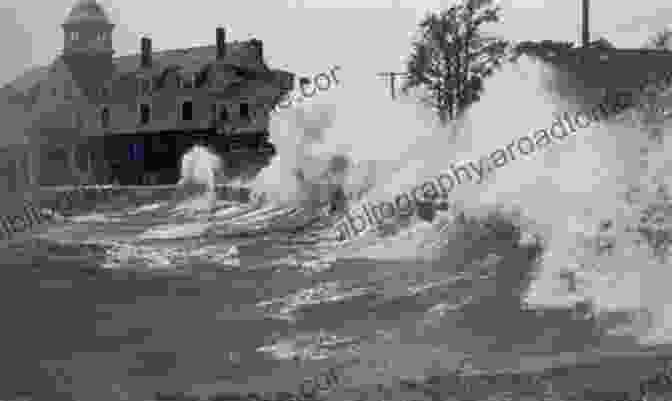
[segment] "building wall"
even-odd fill
[[[153,91],[148,94],[141,95],[136,92],[137,83],[135,79],[126,79],[113,85],[110,91],[112,95],[98,106],[96,122],[96,129],[102,129],[102,110],[107,107],[109,114],[109,126],[106,130],[108,135],[117,133],[144,132],[172,129],[182,129],[186,130],[210,127],[213,116],[212,106],[226,107],[230,118],[231,125],[249,131],[260,131],[268,129],[269,121],[267,110],[267,102],[258,94],[258,90],[263,90],[263,84],[247,82],[248,89],[239,96],[227,96],[226,91],[206,88],[190,89],[178,88],[174,79],[167,79],[167,86]],[[143,102],[151,106],[151,121],[145,125],[140,124],[140,106]],[[181,106],[184,101],[192,101],[193,120],[189,121],[183,119],[181,113]],[[240,114],[241,103],[248,104],[251,117],[250,121],[244,120]]]
[[[95,86],[89,79],[86,90],[77,85],[84,80],[74,77],[70,65],[57,58],[52,66],[48,77],[41,84],[33,114],[35,120],[32,132],[32,140],[36,154],[34,170],[38,172],[37,181],[42,185],[88,184],[99,183],[105,174],[99,174],[101,168],[106,169],[105,161],[92,159],[88,167],[95,166],[98,172],[79,168],[74,162],[79,148],[87,147],[101,158],[104,152],[87,142],[89,138],[127,134],[138,134],[168,130],[188,130],[212,128],[213,118],[218,120],[220,107],[227,107],[229,121],[225,125],[242,134],[268,132],[270,103],[285,89],[278,86],[278,82],[261,79],[240,80],[229,66],[221,65],[213,71],[204,87],[190,88],[178,84],[178,78],[184,79],[193,75],[183,72],[168,72],[161,87],[157,87],[157,78],[165,67],[160,65],[147,69],[139,68],[131,73],[119,74],[115,78],[103,79]],[[148,124],[140,124],[140,107],[142,103],[150,104],[151,118]],[[192,101],[192,120],[183,120],[181,106],[184,101]],[[250,118],[246,120],[241,114],[241,104],[247,104]],[[151,86],[148,92],[142,91],[141,79],[148,79]],[[103,109],[107,111],[108,125],[103,123]]]
[[[283,71],[271,71],[264,62],[262,41],[256,40],[227,42],[225,28],[217,27],[214,45],[154,52],[149,38],[141,39],[139,54],[114,58],[113,33],[114,25],[99,4],[87,1],[75,3],[61,26],[63,30],[63,50],[50,65],[26,72],[25,77],[0,90],[0,101],[21,98],[20,103],[29,116],[21,129],[12,126],[10,135],[25,136],[20,152],[0,152],[0,169],[5,175],[0,188],[17,188],[19,164],[25,165],[29,174],[26,182],[38,185],[93,184],[104,178],[111,167],[106,160],[105,145],[126,145],[124,135],[175,134],[180,137],[196,130],[223,128],[225,132],[235,131],[246,139],[267,136],[271,106],[283,93],[292,90],[293,75]],[[186,102],[192,102],[192,118],[183,119],[182,106]],[[149,122],[141,122],[141,108],[144,104],[150,107]],[[214,139],[228,152],[230,147],[224,134]],[[223,108],[228,112],[227,121],[216,123]],[[242,104],[249,110],[249,116],[242,116]],[[0,137],[0,151],[9,145]],[[192,80],[191,88],[177,83]],[[17,113],[9,111],[9,120],[13,121]],[[13,159],[21,154],[25,156],[20,163]],[[127,165],[132,170],[148,165]],[[11,109],[0,104],[0,113]],[[253,147],[264,145],[249,141]],[[206,82],[196,82],[207,76]],[[149,83],[146,91],[143,82]]]

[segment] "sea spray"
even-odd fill
[[[672,274],[667,263],[656,256],[636,227],[642,211],[651,205],[663,184],[670,182],[669,143],[653,143],[649,134],[641,129],[641,125],[624,123],[630,112],[610,110],[611,115],[599,115],[593,112],[601,100],[599,90],[587,89],[551,66],[534,59],[522,58],[518,64],[510,64],[486,82],[484,98],[469,110],[463,120],[446,129],[441,139],[431,137],[418,141],[416,163],[411,153],[407,167],[393,176],[377,198],[368,201],[386,200],[461,162],[489,157],[525,135],[531,135],[539,130],[552,130],[554,123],[566,113],[573,118],[579,114],[581,122],[563,134],[556,127],[553,141],[527,155],[509,156],[498,165],[490,165],[491,171],[482,183],[471,182],[458,186],[447,196],[451,202],[457,204],[470,216],[481,217],[495,209],[520,215],[519,222],[528,233],[543,239],[546,250],[541,259],[539,271],[524,301],[535,306],[570,305],[578,301],[590,302],[598,312],[615,310],[648,311],[652,313],[652,328],[633,333],[641,341],[662,340],[668,335],[665,331],[669,313],[665,307],[672,297],[664,284]],[[422,250],[388,244],[385,258],[417,256]],[[570,268],[579,272],[580,283],[576,293],[572,293],[561,275]],[[451,128],[459,130],[452,144],[439,148],[436,143],[451,137]],[[574,93],[575,97],[560,96],[553,89],[561,85],[572,86],[564,90]],[[632,186],[640,188],[640,201],[634,203],[630,194]],[[655,127],[664,134],[665,124]],[[661,210],[659,220],[665,219],[666,213]],[[435,235],[430,229],[421,235]],[[516,103],[510,101],[515,93]]]
[[[480,180],[464,181],[446,194],[448,200],[468,217],[483,218],[494,211],[511,219],[523,231],[520,238],[533,238],[543,242],[545,252],[539,260],[539,268],[529,289],[524,288],[524,302],[535,307],[564,305],[568,306],[579,301],[591,303],[598,313],[614,310],[650,311],[652,328],[638,327],[636,335],[641,341],[665,338],[668,316],[665,305],[671,302],[665,283],[671,273],[666,261],[657,256],[638,226],[641,217],[655,202],[666,203],[659,189],[669,182],[668,142],[664,142],[665,122],[655,127],[660,134],[656,143],[640,124],[628,124],[633,110],[600,110],[604,93],[597,89],[587,89],[571,76],[537,59],[522,56],[518,63],[507,64],[486,82],[483,99],[469,109],[461,120],[440,127],[432,113],[415,104],[416,98],[403,98],[396,102],[364,85],[356,90],[341,89],[348,94],[327,119],[316,119],[321,129],[306,128],[308,116],[320,109],[286,111],[272,121],[272,139],[278,146],[279,156],[255,183],[257,188],[274,187],[276,197],[295,202],[302,190],[292,172],[301,167],[310,178],[318,177],[327,169],[329,157],[341,153],[352,161],[346,181],[358,177],[360,188],[366,188],[360,203],[354,202],[350,207],[390,200],[421,183],[470,161],[486,160],[487,174]],[[463,249],[450,249],[450,240],[441,241],[441,235],[460,236],[460,230],[476,229],[468,225],[439,234],[429,225],[400,232],[396,244],[359,249],[356,256],[391,259],[423,258],[423,253],[449,261],[460,260]],[[510,154],[506,148],[524,136],[541,137],[544,129],[551,138],[547,143],[537,142],[534,152]],[[423,247],[426,238],[449,247],[444,251]],[[565,279],[567,270],[576,275],[576,289],[572,290]],[[557,127],[566,118],[577,119],[572,126]],[[508,155],[494,163],[494,153],[502,150]],[[662,235],[660,230],[648,235],[654,242]],[[664,221],[667,210],[660,206],[658,213]]]
[[[433,136],[439,125],[431,119],[431,112],[414,103],[414,99],[390,100],[385,89],[372,84],[369,78],[354,74],[343,78],[349,78],[348,84],[340,86],[319,99],[313,104],[286,110],[272,115],[270,124],[271,140],[278,148],[278,155],[272,162],[251,184],[255,192],[266,192],[270,194],[270,198],[282,203],[294,203],[316,198],[323,202],[327,196],[329,184],[342,185],[347,198],[352,202],[361,199],[368,191],[376,188],[376,184],[388,180],[391,173],[406,165],[405,153],[414,148],[418,138]],[[335,160],[345,161],[347,168],[331,170]],[[301,170],[306,179],[303,183],[296,179],[296,170]]]
[[[204,145],[199,144],[194,146],[183,155],[181,162],[181,178],[177,184],[178,188],[175,196],[177,201],[184,201],[188,200],[205,202],[207,208],[211,210],[214,206],[216,201],[216,176],[222,166],[221,159],[213,152]]]

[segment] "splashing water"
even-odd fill
[[[178,186],[177,198],[183,201],[189,199],[190,201],[199,203],[206,202],[207,208],[212,209],[216,200],[216,175],[221,168],[222,164],[220,157],[203,145],[195,145],[183,155],[181,162],[181,178],[177,184]]]
[[[667,183],[669,143],[654,144],[646,130],[651,128],[650,123],[629,124],[641,117],[631,110],[592,123],[561,140],[553,138],[551,145],[539,146],[526,155],[507,156],[505,165],[493,169],[491,154],[500,149],[507,153],[506,146],[541,129],[549,129],[557,117],[594,109],[602,99],[597,90],[583,88],[579,83],[550,65],[535,59],[524,57],[517,63],[510,63],[486,83],[483,99],[472,107],[461,120],[440,128],[431,113],[414,104],[415,100],[392,102],[382,94],[373,102],[374,94],[348,92],[347,102],[341,102],[337,112],[328,108],[297,109],[273,120],[273,140],[278,146],[280,156],[253,183],[254,189],[271,191],[277,200],[294,203],[302,197],[323,197],[314,187],[329,169],[329,162],[336,156],[349,161],[349,168],[339,172],[339,178],[350,192],[366,195],[358,202],[351,202],[351,211],[365,202],[393,201],[395,196],[443,173],[450,173],[463,162],[485,159],[492,170],[480,181],[476,179],[456,185],[448,195],[449,200],[470,216],[480,219],[493,212],[505,215],[523,230],[523,238],[542,238],[545,250],[536,277],[524,294],[524,302],[535,307],[570,306],[578,301],[590,302],[597,313],[624,310],[648,316],[646,325],[638,325],[634,334],[641,343],[665,340],[670,313],[664,306],[672,301],[664,283],[671,274],[667,261],[661,260],[636,227],[642,214],[661,201],[658,189]],[[446,247],[443,237],[455,235],[455,230],[438,231],[434,225],[415,223],[387,240],[359,249],[349,256],[390,259],[420,258],[428,256],[443,259],[452,253],[450,249],[440,252],[424,245],[429,240]],[[569,271],[579,280],[579,288],[571,291],[562,277]],[[298,182],[293,173],[299,167],[305,172],[312,192]],[[657,132],[664,133],[668,124],[658,121]],[[609,253],[599,246],[606,241],[611,244]],[[637,189],[640,198],[632,200],[633,187]],[[368,110],[364,119],[360,110]],[[574,96],[559,96],[571,92]]]
[[[366,87],[370,77],[344,76],[344,85],[324,95],[339,108],[320,104],[275,113],[271,121],[271,136],[279,155],[252,183],[252,190],[265,193],[276,205],[229,205],[201,220],[177,217],[170,201],[105,214],[107,224],[67,224],[55,228],[53,237],[94,238],[99,242],[91,252],[116,274],[118,270],[150,270],[152,275],[184,278],[162,302],[146,295],[145,280],[124,281],[112,293],[126,296],[132,283],[138,284],[132,316],[118,310],[119,324],[137,325],[137,309],[162,336],[146,347],[182,347],[178,359],[197,357],[208,363],[187,364],[185,370],[209,374],[229,349],[242,350],[242,362],[261,363],[256,351],[283,351],[284,357],[308,359],[353,352],[377,362],[394,361],[394,375],[417,376],[436,362],[452,370],[465,353],[475,355],[474,361],[484,354],[511,353],[514,366],[524,353],[574,353],[595,345],[610,347],[603,334],[615,320],[629,320],[607,334],[628,337],[617,346],[667,341],[669,291],[663,285],[670,276],[667,256],[669,201],[667,125],[631,109],[586,127],[524,155],[519,152],[484,177],[456,184],[446,196],[460,214],[444,221],[391,222],[392,229],[336,246],[294,205],[318,204],[329,197],[331,186],[342,185],[355,212],[361,204],[388,201],[443,173],[452,175],[461,162],[486,158],[490,166],[492,153],[537,130],[548,129],[559,114],[588,108],[600,101],[597,91],[586,89],[552,66],[524,56],[517,64],[508,64],[484,84],[486,92],[462,119],[441,128],[432,113],[417,104],[417,94],[392,102],[385,87]],[[203,146],[195,146],[182,159],[181,207],[213,194],[219,160]],[[593,331],[596,321],[580,321],[567,311],[591,304],[604,331]],[[359,338],[356,349],[344,349],[321,333],[303,340],[316,326],[347,340]],[[203,328],[188,342],[177,326],[187,321]],[[58,248],[59,254],[44,252],[52,261],[71,263],[70,249]],[[270,331],[280,340],[287,324],[295,326],[276,348],[265,335]],[[539,309],[561,309],[560,313],[528,313],[520,302]],[[197,353],[191,345],[203,342],[218,352]],[[269,330],[258,330],[258,312],[268,316]],[[241,285],[240,277],[259,277],[256,286]],[[60,294],[44,304],[62,310]],[[222,342],[218,330],[225,328],[230,341]],[[208,380],[188,378],[183,386]],[[127,356],[131,364],[138,354],[135,348]],[[27,290],[46,292],[32,283]],[[161,320],[165,310],[172,311],[169,319]],[[243,305],[234,311],[221,305]],[[89,358],[80,365],[88,373]],[[259,296],[261,287],[273,290]]]

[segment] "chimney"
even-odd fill
[[[582,0],[582,46],[587,47],[590,41],[589,20],[589,0]]]
[[[151,39],[146,37],[141,38],[141,67],[150,67],[152,64],[152,50]]]
[[[216,30],[216,37],[217,57],[216,55],[217,60],[222,60],[226,55],[226,35],[225,28],[219,26]]]
[[[256,48],[258,60],[262,61],[263,63],[263,43],[262,41],[255,38],[250,41],[252,45]]]

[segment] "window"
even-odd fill
[[[101,122],[101,127],[104,128],[108,128],[109,126],[110,113],[108,107],[103,107],[101,111],[101,116],[100,114]]]
[[[140,107],[140,123],[141,125],[145,125],[149,123],[151,119],[151,109],[149,104],[141,104]]]
[[[106,98],[110,96],[110,91],[108,86],[106,85],[108,84],[104,84],[101,88],[100,90],[100,94],[102,98]]]
[[[74,128],[82,128],[83,126],[83,120],[81,114],[77,111],[73,111],[72,116],[72,123]]]
[[[145,95],[151,92],[151,80],[149,79],[143,78],[139,80],[139,91],[140,95]]]
[[[241,119],[248,120],[250,120],[250,115],[249,104],[245,103],[242,103],[240,106],[240,115]]]
[[[76,146],[75,155],[75,162],[76,166],[80,171],[84,172],[88,171],[89,163],[89,153],[85,144],[80,144]]]
[[[239,152],[244,150],[242,146],[239,141],[233,141],[235,142],[231,142],[229,146],[229,150],[232,152]]]
[[[71,40],[73,40],[74,41],[79,39],[79,36],[78,32],[70,32],[70,36]]]
[[[133,143],[129,144],[129,160],[132,161],[142,161],[144,157],[144,144],[142,143]]]
[[[229,119],[229,114],[226,105],[221,104],[219,108],[219,120],[222,121],[228,121]]]
[[[190,121],[193,120],[193,102],[191,101],[184,101],[182,104],[181,108],[181,112],[182,120],[186,121]]]
[[[184,88],[188,89],[193,88],[194,84],[194,77],[193,75],[189,75],[186,77],[182,77],[182,88]]]
[[[22,171],[24,171],[25,175],[21,178],[25,179],[24,183],[30,183],[31,178],[30,175],[30,158],[29,160],[30,155],[27,151],[21,159],[21,163],[20,167]]]

